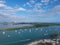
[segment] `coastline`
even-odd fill
[[[28,44],[26,45],[39,45],[41,43],[52,43],[52,45],[59,44],[59,41],[60,39],[40,39],[42,40],[35,41]]]
[[[36,28],[41,27],[52,26],[60,26],[60,24],[33,24],[35,25],[32,24],[31,26],[27,26],[17,27],[7,28],[3,29],[5,28],[1,29],[0,30],[16,30],[28,28]]]
[[[45,26],[38,26],[40,27],[32,26],[22,26],[24,27],[20,27],[16,28],[17,27],[13,28],[9,28],[1,29],[0,30],[15,30],[24,29],[28,28],[26,29],[32,28],[36,28],[43,27],[47,27]]]

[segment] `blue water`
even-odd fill
[[[60,35],[60,26],[51,26],[47,27],[34,28],[25,29],[13,30],[7,31],[9,30],[0,30],[0,45],[26,45],[31,42],[41,39],[46,39],[46,38],[50,39],[50,37],[51,39],[50,34],[56,33]]]

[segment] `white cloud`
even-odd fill
[[[60,5],[56,6],[52,9],[52,11],[53,13],[58,14],[60,15]]]
[[[4,20],[3,21],[3,22],[6,21],[10,22],[15,21],[21,21],[27,19],[23,16],[18,16],[14,13],[13,15],[13,13],[9,13],[8,11],[8,13],[4,11],[4,14],[1,10],[0,14],[0,18],[1,16],[0,21]]]
[[[0,8],[3,7],[5,7],[7,5],[0,3]]]
[[[40,9],[42,5],[41,3],[37,3],[33,6],[37,9]]]
[[[51,0],[41,0],[41,2],[49,2]]]
[[[13,8],[8,6],[6,6],[5,9],[9,10],[13,10]]]
[[[60,15],[60,5],[58,5],[54,7],[55,8],[50,9],[47,11],[45,11],[49,13],[44,13],[37,15],[43,17],[48,17]]]
[[[32,5],[28,2],[25,4],[30,7],[32,7]]]
[[[17,9],[19,10],[17,11],[25,11],[27,10],[21,7]]]
[[[43,3],[43,5],[48,5],[50,1],[51,0],[41,0],[41,3]]]
[[[0,1],[0,3],[5,3],[5,1],[1,0]]]
[[[32,4],[35,4],[35,0],[28,0],[30,1],[23,5],[24,7],[27,6],[32,7]]]
[[[17,21],[21,20],[21,21],[26,18],[23,16],[18,16],[17,17],[16,12],[21,11],[25,11],[27,10],[21,7],[20,8],[16,7],[18,8],[14,8],[10,6],[8,6],[4,3],[2,2],[4,1],[0,1],[1,2],[0,5],[0,23],[3,19],[3,21],[9,21],[7,22],[12,21]]]
[[[41,13],[47,12],[45,10],[41,9],[42,4],[38,2],[34,4],[33,7],[35,7],[29,10],[27,10],[27,12],[33,15],[33,13],[38,13],[37,14],[37,16],[40,12]],[[31,4],[29,2],[26,4]],[[35,15],[36,14],[34,14],[34,15]]]
[[[38,2],[33,5],[34,8],[29,10],[27,10],[27,13],[29,13],[30,15],[36,15],[41,17],[50,17],[50,16],[55,16],[56,14],[60,14],[60,6],[56,6],[56,7],[54,7],[53,9],[43,10],[43,9],[41,9],[43,5],[46,5],[46,7],[43,8],[47,8],[48,7],[48,4],[50,2],[50,0],[41,0],[41,3]],[[29,2],[27,3],[27,5],[30,5],[31,3]],[[53,0],[53,1],[56,1],[56,0]],[[49,12],[47,13],[47,12]],[[30,0],[31,1],[31,0]],[[52,1],[52,0],[51,0]],[[35,13],[35,14],[34,13]]]
[[[25,4],[30,5],[30,3],[28,2]]]
[[[24,4],[24,6],[29,6],[29,7],[32,7],[32,6],[35,8],[32,8],[33,9],[27,10],[24,8],[23,7],[17,7],[17,8],[11,7],[11,6],[8,6],[5,3],[3,3],[3,1],[0,1],[1,3],[0,3],[0,8],[3,7],[3,9],[0,10],[0,22],[1,20],[5,20],[6,21],[9,20],[9,21],[22,21],[22,20],[25,21],[26,20],[28,21],[28,20],[36,19],[36,18],[32,18],[36,16],[36,17],[50,17],[50,16],[53,16],[53,15],[60,14],[60,5],[53,8],[53,9],[48,10],[51,12],[48,12],[48,11],[41,9],[41,6],[43,6],[43,4],[42,3],[39,3],[37,2],[36,4],[34,0],[30,0],[31,2],[28,2],[26,4]],[[29,16],[18,16],[16,15],[16,12],[23,11],[27,12],[27,15],[29,15]],[[42,2],[44,2],[45,3],[45,2],[49,2],[49,0],[42,0]],[[34,5],[31,5],[32,3],[35,3]],[[48,12],[47,14],[45,12]],[[3,12],[5,12],[3,13]],[[46,3],[47,4],[47,3]],[[32,17],[31,17],[32,16]]]
[[[35,0],[30,0],[30,3],[33,4],[35,3]]]
[[[39,13],[43,13],[47,11],[40,9],[41,10],[36,9],[38,10],[32,9],[34,10],[30,10],[27,12],[34,14],[32,13],[37,13],[38,14]]]
[[[32,15],[40,17],[48,17],[60,15],[60,5],[56,6],[51,9],[45,10],[36,8],[28,11],[29,14]],[[45,14],[45,12],[46,12],[46,13]],[[47,14],[47,12],[48,12],[48,13]]]
[[[5,1],[0,0],[0,8],[3,7],[7,6],[5,5]]]

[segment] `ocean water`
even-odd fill
[[[49,26],[47,27],[32,28],[26,29],[13,30],[8,31],[10,30],[0,30],[0,45],[26,45],[31,42],[42,39],[50,39],[51,38],[50,35],[51,34],[55,33],[60,35],[60,26]]]

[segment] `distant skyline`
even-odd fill
[[[49,22],[53,23],[54,22],[58,22],[59,24],[60,20],[60,0],[0,0],[0,22]]]

